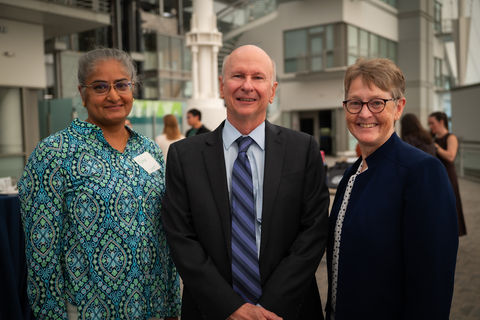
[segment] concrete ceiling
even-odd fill
[[[59,5],[43,1],[29,0],[0,0],[0,18],[21,22],[42,25],[44,28],[44,41],[56,37],[90,30],[110,25],[110,13],[102,13],[91,10],[69,6]]]

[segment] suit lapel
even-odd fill
[[[285,149],[285,137],[281,133],[280,129],[266,121],[265,146],[264,182],[263,189],[262,227],[260,259],[265,248],[274,214],[274,209],[279,188],[284,159]]]
[[[227,181],[222,136],[222,129],[225,123],[222,123],[206,141],[207,145],[203,152],[204,161],[212,193],[215,201],[217,211],[220,216],[225,241],[229,255],[231,259],[231,216]]]

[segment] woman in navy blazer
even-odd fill
[[[375,59],[367,61],[361,58],[346,70],[345,81],[346,101],[344,101],[345,117],[349,130],[359,143],[362,154],[355,164],[347,170],[338,188],[330,217],[330,229],[327,251],[329,279],[329,292],[326,310],[328,320],[361,319],[448,319],[453,291],[455,267],[458,244],[458,231],[454,194],[445,169],[439,160],[403,142],[394,131],[394,122],[400,118],[406,102],[404,97],[405,79],[400,69],[388,59]]]

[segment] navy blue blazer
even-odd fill
[[[448,319],[453,292],[456,257],[458,246],[458,229],[454,194],[445,169],[439,160],[405,143],[394,133],[384,144],[366,159],[369,168],[356,178],[344,219],[341,237],[335,320],[354,319],[382,320],[405,319]],[[327,245],[327,257],[329,280],[329,293],[326,310],[328,319],[330,318],[332,258],[335,225],[348,180],[356,171],[361,162],[361,157],[347,170],[338,188],[329,221],[330,230]]]

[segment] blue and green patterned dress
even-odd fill
[[[75,119],[68,128],[50,136],[41,142],[31,155],[19,184],[22,216],[26,239],[26,252],[28,268],[28,294],[34,314],[40,319],[67,319],[66,302],[78,307],[79,319],[143,319],[173,317],[180,314],[180,299],[179,276],[171,258],[161,221],[160,213],[165,187],[163,156],[158,146],[151,140],[132,131],[125,150],[122,154],[111,147],[105,139],[100,128],[92,124]],[[161,167],[150,175],[132,159],[148,151]]]

